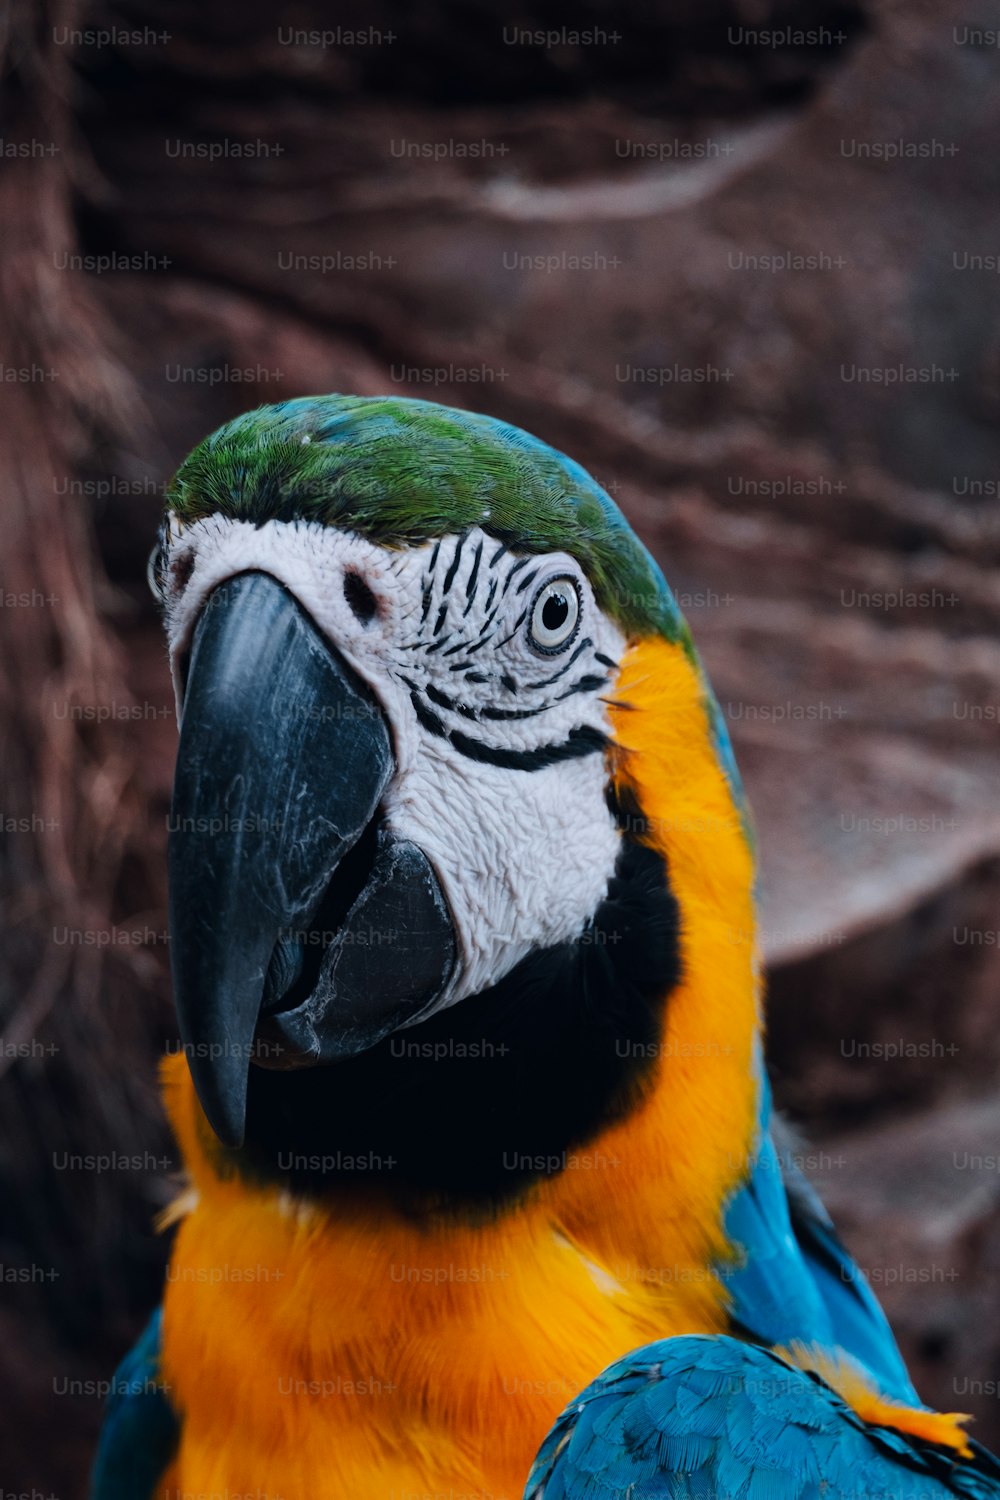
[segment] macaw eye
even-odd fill
[[[581,605],[579,589],[574,578],[566,576],[551,579],[539,588],[532,605],[528,627],[529,642],[534,650],[544,655],[556,654],[567,646],[575,635],[579,625]]]

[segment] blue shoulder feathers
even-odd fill
[[[730,1202],[725,1226],[736,1255],[735,1263],[721,1271],[731,1298],[731,1317],[736,1330],[768,1346],[783,1346],[796,1341],[845,1350],[870,1372],[881,1391],[904,1404],[920,1405],[884,1314],[857,1267],[840,1242],[819,1199],[789,1159],[780,1157],[771,1134],[769,1086],[762,1070],[761,1108],[758,1141],[748,1181]]]

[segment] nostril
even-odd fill
[[[173,559],[169,570],[173,586],[178,591],[183,591],[189,582],[194,569],[195,561],[195,548],[190,548]]]
[[[349,571],[345,573],[343,586],[345,599],[355,615],[362,624],[368,625],[378,612],[378,604],[375,596],[359,573]]]

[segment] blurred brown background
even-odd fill
[[[172,1190],[173,1156],[155,1094],[155,1061],[174,1034],[166,975],[163,841],[175,734],[164,653],[143,576],[166,478],[193,442],[225,419],[259,403],[328,390],[416,395],[484,410],[522,424],[590,466],[653,547],[686,608],[730,722],[759,823],[772,1063],[779,1102],[804,1131],[802,1156],[892,1316],[924,1397],[975,1414],[977,1436],[1000,1444],[1000,1028],[997,1024],[1000,864],[1000,441],[1000,62],[994,9],[982,0],[787,0],[475,4],[245,4],[16,0],[0,24],[0,287],[2,880],[7,933],[0,957],[0,1489],[81,1496],[105,1379],[157,1298],[167,1246],[150,1221]]]

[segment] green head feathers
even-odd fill
[[[518,551],[568,551],[586,571],[600,607],[630,636],[662,635],[696,658],[688,627],[660,570],[608,494],[573,460],[522,430],[491,417],[402,397],[359,397],[330,394],[264,406],[230,421],[204,440],[181,465],[168,490],[167,503],[183,523],[218,514],[261,525],[270,520],[310,520],[351,530],[387,545],[407,546],[477,526]],[[717,750],[739,804],[744,801],[725,723],[707,682],[706,700]]]
[[[348,529],[389,545],[414,544],[476,526],[521,551],[568,550],[588,574],[601,607],[630,634],[662,633],[672,640],[686,640],[686,627],[659,569],[605,491],[575,462],[529,434],[493,418],[407,398],[328,395],[266,406],[232,420],[202,442],[182,464],[168,492],[169,505],[183,522],[216,513],[261,524],[269,520],[307,519]]]

